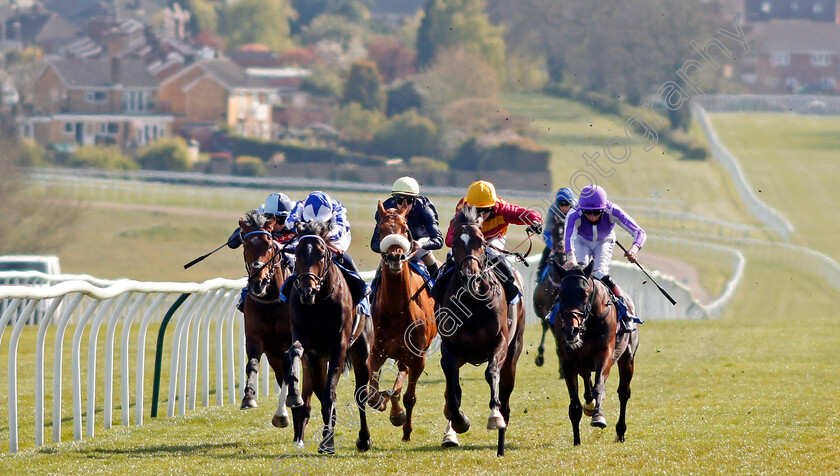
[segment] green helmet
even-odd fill
[[[405,176],[401,177],[394,182],[392,189],[392,194],[397,194],[413,196],[419,196],[419,184],[413,177]]]

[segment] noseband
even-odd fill
[[[583,276],[573,275],[568,275],[563,277],[560,284],[569,279],[578,279],[583,280],[588,284],[592,284],[592,292],[587,296],[580,310],[563,310],[561,315],[566,315],[570,314],[579,318],[581,322],[579,327],[581,336],[585,334],[586,330],[586,323],[595,317],[592,311],[592,299],[596,291],[596,287],[593,281],[589,278]],[[608,301],[606,308],[598,319],[599,321],[604,319],[609,311],[611,304],[612,303]]]
[[[306,235],[301,237],[298,243],[298,247],[304,239],[311,238],[315,239],[323,245],[325,251],[324,258],[320,261],[324,262],[323,270],[320,275],[308,271],[303,273],[296,274],[293,281],[293,284],[296,289],[300,289],[300,287],[302,280],[308,277],[313,279],[315,283],[313,287],[316,292],[320,291],[323,282],[329,270],[332,254],[323,238],[317,235]]]
[[[402,215],[398,214],[388,214],[380,218],[380,220],[384,220],[390,218],[394,218],[398,217],[402,219],[405,225],[407,235],[402,235],[407,238],[410,244],[413,244],[414,240],[410,228],[408,226],[406,218]],[[390,258],[386,250],[380,250],[381,252],[382,259],[385,263],[390,264],[392,260]],[[404,254],[399,258],[400,265],[408,260],[408,255]],[[387,235],[382,236],[380,231],[381,238],[384,238],[393,234],[401,235],[400,233],[390,233]]]

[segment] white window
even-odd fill
[[[818,14],[822,13],[824,8],[822,2],[815,2],[813,6],[813,13]]]
[[[815,53],[811,55],[811,64],[814,66],[830,66],[830,55],[827,53]]]
[[[97,91],[90,91],[86,93],[86,99],[88,103],[107,103],[108,99],[107,95],[107,91],[95,90]]]
[[[74,132],[74,126],[72,122],[65,122],[64,126],[64,130],[65,134],[73,134]]]
[[[790,6],[791,11],[796,12],[800,11],[799,10],[799,3],[796,1],[795,1],[791,3]]]
[[[786,52],[776,52],[771,54],[770,62],[774,65],[781,66],[790,64],[790,54]]]
[[[772,7],[771,2],[767,1],[765,1],[761,3],[761,7],[760,8],[761,12],[766,14],[771,12]]]

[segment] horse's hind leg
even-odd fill
[[[300,448],[304,447],[305,435],[305,430],[311,415],[311,397],[313,393],[313,380],[319,378],[323,381],[323,369],[320,375],[313,375],[313,371],[317,372],[318,367],[311,365],[308,357],[301,360],[301,369],[303,373],[302,398],[303,405],[292,409],[293,422],[294,428],[294,443]]]
[[[625,442],[626,422],[625,424],[626,407],[627,403],[631,395],[631,382],[634,372],[634,357],[633,353],[635,349],[628,348],[618,361],[619,377],[620,378],[617,392],[619,397],[620,405],[620,412],[618,421],[616,425],[616,442]]]
[[[372,443],[368,426],[366,419],[366,411],[365,404],[368,399],[368,383],[372,374],[369,361],[370,353],[369,349],[371,329],[361,335],[365,337],[356,342],[350,349],[350,357],[354,371],[355,381],[355,387],[354,396],[359,413],[360,425],[356,447],[359,452],[363,452],[367,451],[372,447]]]
[[[488,364],[485,374],[485,378],[489,385],[491,394],[490,405],[491,414],[488,419],[487,430],[502,429],[506,428],[506,421],[501,411],[501,402],[499,396],[499,384],[501,369],[505,362],[508,352],[506,339],[500,339]]]
[[[535,359],[535,364],[540,367],[544,365],[545,358],[544,357],[545,345],[544,347],[546,335],[549,329],[550,325],[546,319],[541,319],[542,330],[542,334],[540,342],[538,348],[538,353]]]

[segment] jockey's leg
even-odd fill
[[[439,270],[438,262],[434,256],[430,251],[424,249],[419,251],[415,257],[419,257],[425,265],[431,276],[435,277]]]
[[[356,265],[350,256],[348,252],[345,252],[340,255],[336,255],[336,260],[344,267],[349,270],[355,272],[353,273],[359,274],[359,271]]]
[[[447,257],[442,267],[439,272],[431,292],[432,296],[436,301],[440,301],[447,286],[453,270],[455,266],[454,258],[451,250],[447,255]]]
[[[490,259],[490,264],[503,286],[508,303],[512,301],[519,295],[520,291],[515,279],[515,271],[511,263],[500,254],[488,247],[486,251]]]
[[[594,256],[595,264],[592,275],[601,280],[616,297],[616,304],[619,311],[619,317],[626,331],[631,331],[635,329],[635,324],[633,321],[633,316],[629,314],[627,306],[622,296],[621,290],[609,274],[609,265],[612,258],[612,253],[615,243],[615,239],[614,235],[610,235],[599,244],[594,251]]]

